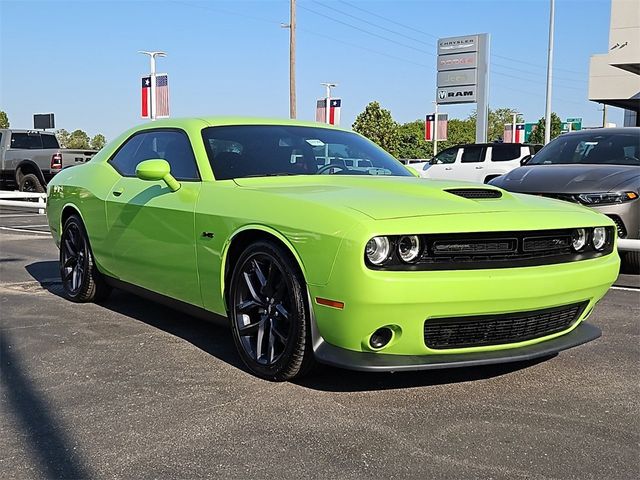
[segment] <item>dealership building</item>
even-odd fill
[[[640,3],[636,0],[611,0],[611,14],[608,53],[591,56],[589,76],[589,100],[608,105],[625,109],[624,120],[624,126],[640,126]]]

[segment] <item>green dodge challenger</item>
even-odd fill
[[[417,178],[385,151],[356,133],[313,123],[245,118],[196,118],[153,122],[129,130],[100,151],[89,163],[63,170],[49,183],[47,215],[52,234],[60,249],[60,272],[67,297],[75,302],[103,301],[113,287],[128,289],[192,314],[228,320],[239,355],[253,374],[272,380],[287,380],[304,375],[315,362],[364,371],[397,371],[480,365],[544,357],[597,338],[601,331],[585,321],[616,278],[619,266],[614,225],[607,217],[583,207],[545,198],[510,193],[492,186]]]

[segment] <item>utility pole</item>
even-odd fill
[[[295,76],[295,46],[296,38],[295,34],[296,26],[296,0],[290,0],[290,23],[286,24],[281,24],[281,28],[288,28],[290,31],[290,93],[289,91],[290,99],[290,119],[296,119],[296,99]]]
[[[516,111],[512,112],[512,139],[511,143],[516,143],[515,141],[516,137],[516,133],[517,115],[518,115],[522,114],[519,112],[514,112]]]
[[[139,51],[138,53],[149,55],[150,59],[150,70],[151,84],[150,86],[151,90],[149,110],[149,117],[151,121],[155,121],[156,117],[156,62],[155,57],[166,57],[166,53],[161,51]]]
[[[603,114],[602,117],[602,125],[604,129],[607,125],[607,112],[606,108],[607,106],[606,104],[602,104],[603,108],[602,109]]]
[[[554,22],[555,0],[550,0],[550,9],[549,32],[548,55],[547,70],[546,93],[545,124],[544,144],[549,143],[551,135],[551,113],[552,77],[553,50],[554,36]]]

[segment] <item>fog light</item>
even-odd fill
[[[391,329],[387,327],[383,327],[376,330],[371,336],[369,340],[370,347],[374,349],[378,349],[382,348],[387,345],[392,338],[393,337],[393,333]]]
[[[587,239],[586,229],[582,228],[578,228],[580,229],[575,229],[572,233],[572,246],[575,251],[579,251],[585,247]]]
[[[593,231],[593,236],[592,240],[593,246],[596,250],[601,250],[605,246],[606,240],[606,229],[603,227],[596,227]]]

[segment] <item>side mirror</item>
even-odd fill
[[[437,160],[436,157],[432,157],[429,161],[429,165],[433,165],[437,164]]]
[[[175,192],[180,189],[181,185],[170,173],[170,165],[166,160],[160,159],[150,159],[139,163],[136,168],[136,175],[138,179],[149,181],[158,181],[163,180],[171,190]]]
[[[525,165],[531,160],[532,156],[533,155],[527,155],[520,160],[520,165],[523,166]]]

